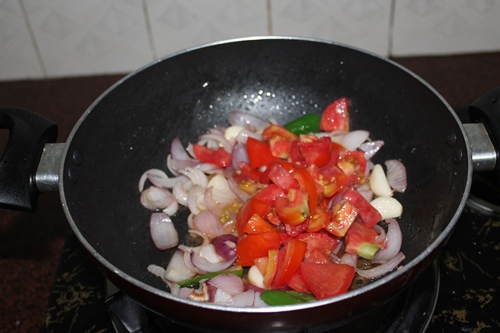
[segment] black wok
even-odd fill
[[[320,329],[352,320],[370,308],[386,302],[412,283],[432,262],[449,237],[468,197],[473,169],[494,168],[496,153],[490,148],[485,160],[478,159],[463,126],[448,104],[435,90],[409,71],[384,58],[342,45],[308,39],[271,37],[237,40],[212,44],[172,55],[132,73],[113,86],[92,104],[77,123],[65,144],[55,144],[56,126],[28,111],[9,108],[1,110],[0,124],[12,133],[0,165],[1,207],[34,211],[38,192],[58,189],[66,216],[77,237],[113,283],[144,306],[177,322],[212,331],[257,331],[290,332]],[[209,127],[226,123],[229,112],[239,110],[267,118],[272,116],[282,124],[306,112],[320,112],[333,100],[344,95],[352,99],[351,129],[370,129],[371,138],[385,140],[385,145],[374,161],[394,158],[402,160],[408,171],[408,190],[397,198],[405,208],[400,223],[404,237],[402,250],[406,256],[404,267],[362,288],[334,298],[303,305],[262,308],[232,308],[180,299],[169,294],[163,282],[145,269],[151,263],[167,265],[171,253],[158,251],[150,239],[148,222],[150,213],[140,205],[137,184],[142,173],[149,168],[164,166],[171,141],[178,135],[185,144],[193,141]],[[186,234],[186,212],[174,217],[177,228]]]

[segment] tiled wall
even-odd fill
[[[260,35],[287,35],[311,37],[332,40],[362,48],[386,56],[426,55],[500,51],[500,0],[495,0],[0,0],[0,80],[32,78],[37,79],[70,76],[128,72],[161,57],[192,46],[223,39]]]

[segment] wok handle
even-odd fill
[[[43,149],[46,143],[55,141],[57,137],[57,125],[50,120],[34,112],[24,109],[9,107],[0,107],[0,128],[9,130],[8,140],[7,140],[4,151],[0,161],[0,208],[4,208],[32,212],[36,209],[37,199],[40,192],[37,186],[35,177],[38,164],[40,160]]]

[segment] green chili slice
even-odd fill
[[[188,279],[181,281],[177,283],[180,287],[188,287],[195,286],[200,283],[200,282],[222,274],[233,274],[242,277],[243,273],[243,268],[240,266],[234,266],[222,271],[209,273],[201,275]]]
[[[321,118],[318,114],[310,113],[305,115],[290,122],[283,126],[290,131],[297,135],[304,134],[312,133],[316,133],[320,131],[320,122]]]
[[[262,292],[260,297],[266,304],[274,306],[281,305],[288,305],[305,303],[317,300],[312,294],[306,293],[302,293],[294,291],[265,290],[267,291]]]

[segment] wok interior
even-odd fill
[[[166,168],[165,163],[172,139],[178,135],[185,145],[216,124],[227,124],[228,113],[234,110],[246,111],[264,118],[272,117],[283,123],[309,112],[319,113],[336,98],[346,96],[352,99],[351,129],[368,129],[373,140],[385,140],[385,146],[373,161],[380,163],[387,159],[400,159],[407,167],[409,181],[407,193],[395,195],[405,208],[400,223],[404,235],[403,246],[407,264],[428,248],[448,224],[461,204],[468,175],[465,142],[455,119],[441,99],[426,85],[401,68],[383,59],[347,47],[307,40],[266,39],[240,41],[196,49],[167,58],[135,73],[106,93],[89,110],[70,137],[64,164],[63,193],[71,225],[89,247],[118,269],[136,279],[165,290],[164,283],[145,270],[150,263],[166,265],[171,253],[156,250],[149,236],[149,212],[140,205],[137,186],[141,173],[150,168]],[[186,213],[173,218],[182,235],[186,233]],[[79,179],[73,183],[67,176],[68,168],[73,168]],[[454,155],[461,149],[465,155],[461,163],[453,162]],[[446,143],[449,134],[454,132],[457,138],[453,147]],[[82,164],[76,164],[71,157],[76,150],[82,157]]]

